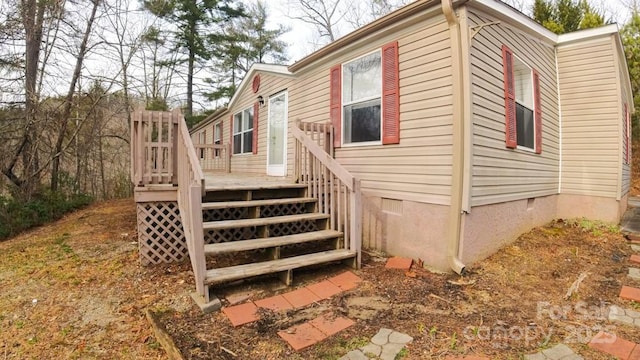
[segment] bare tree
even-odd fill
[[[290,0],[288,4],[290,10],[289,17],[311,25],[315,28],[321,40],[332,42],[336,40],[340,35],[339,24],[346,14],[339,11],[343,0]]]
[[[361,27],[399,8],[408,4],[411,0],[367,0],[365,1],[354,1],[349,6],[344,9],[345,13],[345,21],[354,29]]]

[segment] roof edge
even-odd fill
[[[574,32],[558,35],[558,45],[564,45],[573,42],[577,41],[581,41],[608,35],[614,34],[619,32],[618,24],[611,24],[596,28],[580,30]]]

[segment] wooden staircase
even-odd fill
[[[361,266],[362,209],[360,180],[355,177],[333,157],[333,126],[329,123],[298,123],[289,130],[293,140],[293,165],[291,180],[252,179],[244,174],[232,172],[228,144],[197,144],[198,154],[182,114],[178,110],[171,112],[137,111],[132,114],[131,131],[131,178],[141,196],[136,201],[176,203],[177,210],[170,215],[179,223],[163,222],[162,216],[149,220],[159,237],[144,239],[151,249],[162,248],[167,257],[153,260],[161,262],[179,261],[188,254],[194,277],[196,290],[194,300],[209,303],[209,287],[225,282],[266,274],[277,274],[288,284],[292,283],[292,270],[310,265],[347,260],[355,269]],[[166,233],[184,237],[184,245]],[[181,251],[178,245],[187,247],[187,254]],[[261,259],[249,259],[248,253]],[[138,225],[148,220],[138,218]]]
[[[288,286],[292,281],[292,273],[294,269],[330,262],[349,260],[351,266],[356,266],[357,251],[348,250],[345,246],[343,232],[332,230],[330,225],[331,217],[318,211],[317,198],[307,197],[308,185],[284,182],[271,181],[257,185],[245,184],[230,186],[207,188],[202,203],[203,228],[204,232],[204,252],[207,259],[207,267],[204,282],[206,286],[267,274],[277,274]],[[251,263],[235,264],[233,260],[240,260],[241,256],[236,256],[243,252],[248,252]],[[216,266],[215,258],[224,258],[225,267]],[[261,258],[256,263],[255,258]]]

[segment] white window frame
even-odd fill
[[[199,144],[206,144],[206,130],[204,130],[199,133],[199,140],[198,138]],[[200,148],[199,150],[199,154],[198,154],[200,159],[205,159],[206,149],[204,148]]]
[[[213,125],[213,144],[216,145],[221,145],[222,143],[222,135],[221,137],[222,129],[222,123],[223,122],[219,121]],[[220,156],[220,150],[218,149],[214,149],[213,153],[215,158]]]
[[[513,56],[514,62],[514,81],[515,99],[516,107],[518,104],[532,111],[533,121],[533,130],[532,134],[533,140],[533,147],[531,148],[521,145],[517,145],[517,149],[521,150],[536,153],[536,126],[535,97],[535,92],[533,74],[533,68],[524,61],[514,54]],[[515,71],[516,61],[520,63],[526,67],[529,71],[530,85],[531,87],[530,92],[532,109],[518,100],[518,88],[517,83],[520,78]],[[518,125],[517,110],[516,112],[516,130]],[[518,141],[517,134],[517,129],[516,132],[516,145]]]
[[[341,101],[341,107],[340,111],[342,132],[341,133],[341,143],[342,147],[356,147],[363,146],[382,145],[383,129],[383,116],[384,112],[382,99],[383,95],[382,51],[380,48],[352,59],[346,62],[341,65],[341,87],[340,91]],[[376,53],[379,54],[381,64],[379,96],[375,97],[370,97],[349,102],[344,102],[344,86],[345,66],[351,63]],[[367,102],[376,99],[380,99],[380,140],[376,141],[360,142],[345,142],[345,128],[346,124],[344,114],[345,107],[354,104]]]
[[[251,128],[244,129],[243,125],[245,122],[244,116],[247,111],[253,113],[255,107],[251,106],[237,113],[233,114],[233,147],[231,151],[233,155],[240,155],[253,154],[253,120],[248,122],[246,122],[252,126]],[[244,153],[244,135],[249,132],[252,132],[252,142],[251,149]],[[236,135],[240,135],[240,152],[236,153],[235,150],[236,139]],[[239,127],[240,131],[236,133],[236,129],[235,122],[238,120],[236,115],[240,115],[240,125]],[[252,115],[255,116],[255,114]]]

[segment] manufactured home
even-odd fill
[[[626,60],[616,24],[562,35],[555,35],[516,10],[496,0],[421,0],[410,4],[339,39],[289,66],[254,64],[227,105],[187,132],[179,113],[136,113],[133,124],[132,167],[138,205],[141,257],[150,263],[191,258],[199,293],[208,299],[208,286],[246,276],[277,273],[290,283],[293,268],[345,259],[359,267],[361,247],[422,260],[428,268],[463,272],[465,267],[487,257],[528,230],[556,218],[584,217],[617,223],[626,209],[630,183],[630,114],[634,108]],[[268,257],[257,262],[213,269],[206,257],[224,252],[249,251],[267,248]],[[319,241],[326,244],[319,251],[300,254],[290,248]],[[155,215],[172,218],[170,232]]]

